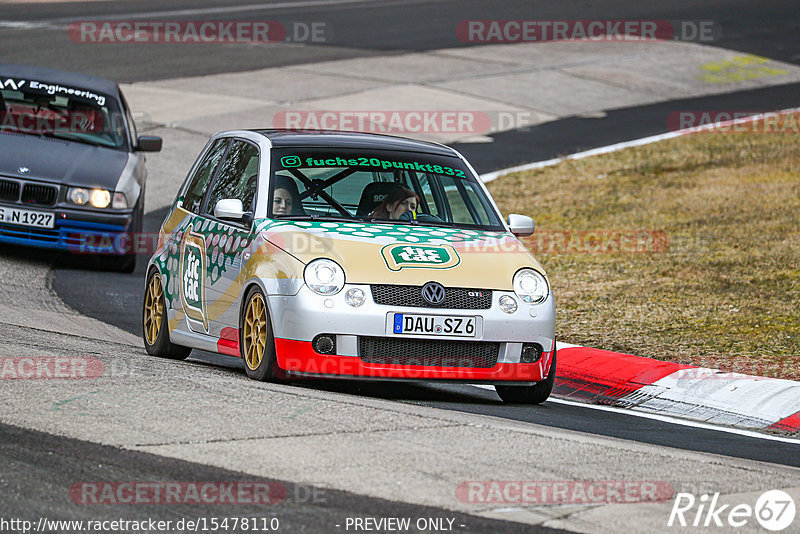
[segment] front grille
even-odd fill
[[[20,183],[8,180],[0,180],[0,200],[15,202],[19,201],[20,189]]]
[[[26,183],[23,188],[22,193],[22,202],[25,203],[46,206],[54,205],[56,200],[58,190],[55,187],[28,183]]]
[[[361,336],[359,340],[359,351],[361,360],[365,363],[408,366],[490,368],[496,365],[501,343],[493,342],[461,341],[448,341],[370,337]]]
[[[422,286],[388,285],[377,285],[371,285],[371,290],[375,303],[383,305],[432,308],[465,309],[491,309],[492,297],[492,290],[459,288],[445,288],[446,296],[443,303],[435,306],[428,303],[423,299],[421,294]]]

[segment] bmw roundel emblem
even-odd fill
[[[421,294],[424,301],[431,305],[438,305],[444,302],[445,296],[446,295],[444,287],[440,284],[436,282],[428,282],[422,287]]]
[[[30,171],[31,170],[27,167],[25,166],[21,166],[18,168],[18,172],[21,174],[28,174]]]

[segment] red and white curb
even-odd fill
[[[631,355],[561,343],[558,343],[557,374],[553,394],[559,398],[594,404],[601,404],[715,424],[751,429],[766,429],[793,432],[800,432],[800,382],[726,372],[714,369],[679,364]]]

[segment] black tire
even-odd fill
[[[188,357],[192,349],[172,343],[169,338],[169,331],[166,301],[159,273],[156,269],[152,269],[148,275],[143,303],[142,320],[142,335],[145,348],[149,355],[178,360],[182,360]],[[155,313],[155,299],[160,300],[160,314]],[[151,287],[155,283],[160,289],[160,296],[157,291],[151,293]],[[154,315],[160,316],[160,320],[154,321]],[[152,312],[148,316],[148,309]]]
[[[497,385],[495,387],[497,393],[504,402],[512,404],[540,404],[548,399],[553,389],[556,373],[556,358],[555,341],[553,347],[553,355],[547,377],[543,380],[531,386],[519,386]]]
[[[285,372],[278,366],[273,332],[265,296],[259,286],[254,286],[248,291],[240,317],[239,340],[240,353],[244,362],[245,371],[249,378],[260,381],[280,382],[286,378]]]

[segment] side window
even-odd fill
[[[259,157],[258,148],[253,144],[239,140],[234,140],[229,150],[213,184],[205,212],[213,215],[214,209],[218,201],[223,199],[234,198],[241,200],[245,211],[252,211],[254,197],[256,192],[258,181]]]
[[[481,202],[472,185],[470,184],[467,188],[467,192],[471,205],[475,207],[475,211],[478,218],[479,224],[486,225],[490,224],[490,218],[487,211],[488,207]]]
[[[183,204],[183,208],[194,213],[198,213],[206,190],[210,179],[213,175],[216,168],[224,153],[229,141],[226,137],[216,140],[201,163],[196,170],[185,193]]]

